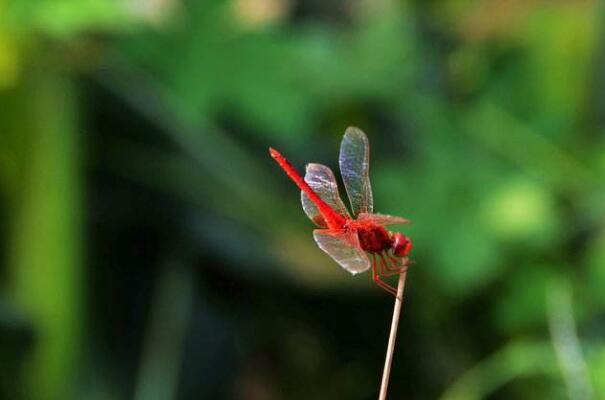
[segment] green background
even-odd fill
[[[390,387],[391,399],[588,399],[605,397],[605,48],[602,29],[605,10],[598,1],[446,0],[442,1],[234,0],[0,0],[0,398],[37,400],[188,399],[371,399],[377,396],[393,300],[372,283],[369,274],[352,277],[323,254],[312,241],[312,226],[300,208],[298,191],[267,155],[267,146],[278,148],[301,170],[306,162],[322,162],[337,171],[338,146],[346,126],[360,126],[371,142],[371,173],[376,211],[410,218],[414,224],[402,227],[414,244]]]

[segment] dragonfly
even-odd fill
[[[329,167],[316,163],[306,164],[304,180],[294,166],[278,151],[269,146],[269,152],[271,156],[301,191],[301,201],[304,212],[317,227],[313,232],[314,239],[318,246],[343,268],[354,275],[371,269],[373,282],[396,297],[396,289],[381,278],[400,274],[405,271],[410,263],[407,256],[412,247],[411,240],[401,232],[393,232],[386,229],[386,225],[410,223],[408,219],[396,216],[373,213],[373,196],[369,176],[369,159],[370,151],[368,138],[363,131],[355,127],[348,127],[340,144],[339,166],[343,182],[350,202],[351,214],[347,209],[340,196],[335,176]]]

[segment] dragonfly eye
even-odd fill
[[[412,245],[408,237],[401,233],[397,232],[393,236],[392,246],[393,254],[398,257],[403,257],[407,255],[411,249]]]

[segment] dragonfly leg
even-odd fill
[[[378,259],[379,264],[379,268],[380,266],[378,273],[380,276],[384,276],[384,275],[387,271],[388,266],[382,254],[378,254],[374,256]]]
[[[386,260],[388,265],[387,268],[392,271],[398,270],[403,272],[403,268],[407,266],[413,262],[408,259],[404,259],[396,257],[395,257],[389,253],[385,253],[383,254]]]
[[[396,292],[395,288],[380,279],[380,276],[377,271],[378,266],[377,265],[376,259],[374,256],[371,263],[372,265],[372,278],[375,283],[386,291],[392,295],[396,297]]]
[[[393,261],[388,259],[384,253],[375,256],[380,258],[380,268],[379,275],[383,277],[387,277],[395,275],[403,272],[402,268],[400,267],[393,266]]]
[[[392,270],[396,269],[398,269],[401,267],[397,264],[400,264],[400,259],[397,258],[389,254],[385,255],[387,256],[390,262],[389,265],[390,268],[388,268]]]
[[[391,270],[381,275],[384,277],[389,277],[393,276],[398,275],[406,271],[407,271],[407,265],[405,266],[403,266],[397,269]]]
[[[381,275],[384,277],[388,277],[392,276],[397,275],[406,271],[410,262],[406,260],[404,263],[401,263],[402,259],[394,257],[387,253],[383,253],[379,255],[384,261],[385,268],[381,269]]]

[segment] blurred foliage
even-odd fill
[[[311,240],[312,227],[300,209],[298,192],[266,155],[268,145],[281,149],[297,167],[314,160],[336,168],[339,139],[347,126],[356,125],[368,133],[372,147],[372,180],[377,211],[412,218],[405,231],[414,241],[413,260],[392,377],[391,398],[604,398],[605,234],[605,115],[602,73],[605,50],[600,38],[603,7],[598,1],[488,0],[397,1],[241,0],[0,0],[0,211],[1,215],[0,370],[0,398],[21,399],[333,399],[367,399],[376,397],[387,333],[391,301],[364,276],[351,278],[319,250]]]

